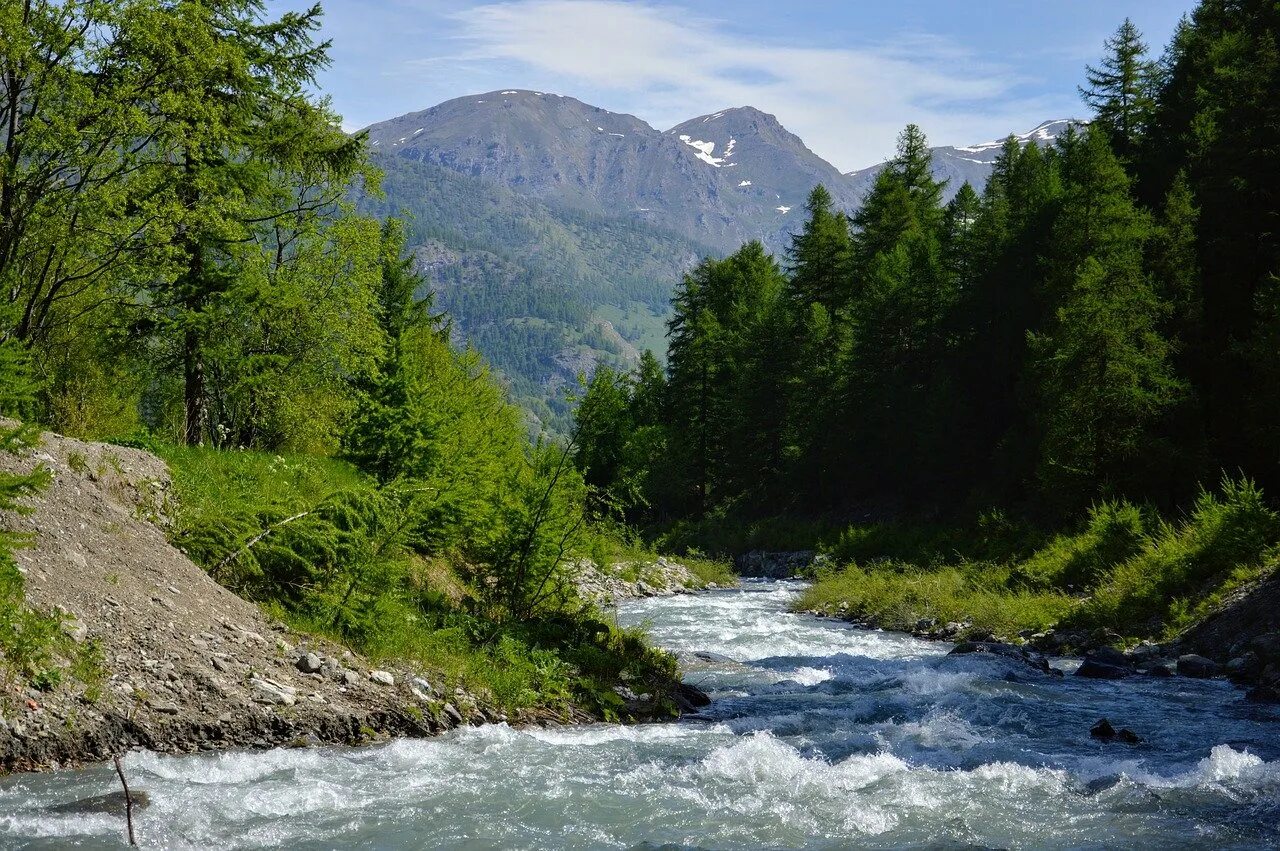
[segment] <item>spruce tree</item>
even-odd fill
[[[834,211],[830,193],[820,183],[811,192],[805,207],[808,217],[800,233],[793,235],[787,254],[789,273],[788,298],[799,312],[804,312],[810,304],[821,304],[830,314],[846,306],[849,296],[849,277],[848,256],[850,245],[848,220],[843,213]]]
[[[1117,155],[1124,161],[1130,161],[1138,151],[1154,110],[1154,98],[1158,69],[1147,57],[1147,49],[1140,32],[1128,18],[1104,44],[1105,53],[1100,66],[1087,66],[1088,87],[1080,87],[1080,94],[1087,105],[1094,110],[1096,123],[1105,131]]]
[[[308,92],[328,60],[328,43],[314,40],[322,16],[319,6],[269,19],[262,0],[171,0],[156,11],[152,40],[135,46],[159,72],[172,95],[164,104],[171,117],[157,143],[172,161],[168,211],[174,235],[176,273],[148,284],[145,299],[158,310],[182,368],[184,391],[183,441],[192,445],[218,436],[210,417],[210,393],[205,350],[216,333],[226,300],[254,300],[241,273],[239,252],[258,230],[295,218],[318,217],[331,210],[348,190],[348,181],[363,165],[364,137],[343,134],[327,104]],[[185,58],[181,63],[166,59],[173,52]]]

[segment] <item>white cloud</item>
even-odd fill
[[[888,44],[838,49],[787,44],[733,34],[726,23],[695,14],[683,6],[616,0],[521,0],[477,6],[454,15],[465,49],[454,61],[521,76],[520,85],[569,93],[611,109],[625,109],[664,129],[692,116],[732,106],[751,105],[774,114],[821,155],[846,171],[876,162],[891,152],[898,132],[910,121],[921,125],[935,144],[960,144],[1029,128],[1069,108],[1067,99],[1017,97],[1020,80],[1008,67],[978,62],[960,44],[925,34],[907,34]]]

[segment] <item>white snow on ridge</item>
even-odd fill
[[[774,209],[781,213],[786,214],[793,208],[789,206],[780,206]]]
[[[725,112],[721,112],[707,117],[703,119],[705,124],[711,120],[717,119],[723,116]]]
[[[687,145],[694,148],[699,152],[695,155],[703,161],[715,167],[732,167],[738,164],[726,161],[733,155],[737,140],[731,137],[725,149],[723,156],[719,157],[714,156],[714,151],[717,143],[710,141],[694,140],[691,136],[682,134],[678,138]]]
[[[424,131],[425,128],[419,128],[414,131],[412,135],[415,136],[420,133]]]
[[[1070,119],[1060,119],[1045,122],[1028,133],[1020,134],[1015,134],[1014,138],[1024,145],[1034,140],[1040,144],[1053,142],[1058,134],[1054,129],[1074,125],[1081,126],[1087,122]],[[956,150],[968,153],[981,153],[1000,148],[1004,145],[1004,139],[981,143],[973,146],[957,147]]]
[[[506,91],[502,91],[501,94],[504,95],[511,95],[518,94],[518,91],[514,90],[510,90]]]
[[[743,180],[737,185],[740,187],[746,187],[752,185],[752,181],[748,180]]]
[[[712,156],[717,143],[708,141],[694,140],[689,135],[680,135],[679,138],[685,144],[697,150],[696,156],[701,160],[715,167],[719,167],[725,162],[723,157],[719,158]]]

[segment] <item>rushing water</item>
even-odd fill
[[[502,725],[466,729],[432,740],[400,741],[369,748],[292,750],[178,757],[133,753],[125,761],[134,785],[148,789],[153,804],[138,819],[142,844],[167,847],[414,848],[1008,848],[1259,848],[1280,846],[1280,712],[1242,702],[1239,691],[1222,682],[1144,679],[1110,682],[1044,676],[1011,661],[990,657],[946,657],[947,646],[787,613],[797,585],[759,582],[739,590],[627,603],[619,616],[629,623],[647,623],[655,642],[685,655],[690,679],[716,698],[701,715],[671,724],[515,730]],[[0,784],[0,846],[95,847],[118,844],[123,825],[119,817],[50,815],[48,806],[116,790],[113,771],[102,769],[12,778]],[[1140,733],[1147,741],[1136,746],[1094,741],[1088,727],[1103,716]]]

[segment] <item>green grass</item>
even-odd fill
[[[1220,493],[1202,492],[1189,516],[1179,523],[1163,522],[1139,552],[1115,565],[1070,623],[1085,627],[1106,626],[1128,637],[1170,637],[1206,614],[1229,591],[1275,570],[1280,517],[1267,505],[1260,490],[1252,482],[1225,480]]]
[[[599,619],[588,607],[571,601],[561,607],[548,607],[522,622],[492,620],[476,587],[485,572],[455,552],[423,552],[421,539],[410,536],[396,547],[380,550],[381,513],[396,511],[372,480],[347,463],[322,457],[155,446],[172,471],[177,506],[171,538],[207,569],[220,566],[216,579],[248,597],[297,630],[340,642],[378,662],[394,662],[414,667],[447,691],[458,685],[492,698],[503,710],[538,709],[566,712],[574,706],[615,718],[619,708],[612,686],[624,678],[656,694],[675,674],[673,657],[650,648],[639,633],[624,631]],[[650,555],[632,538],[607,529],[588,536],[589,546],[614,555]],[[245,551],[245,545],[269,528],[271,532]]]
[[[1050,536],[1034,548],[1035,533],[991,518],[960,528],[893,526],[853,528],[840,537],[835,555],[853,563],[843,569],[822,573],[797,606],[868,619],[888,629],[910,629],[920,618],[972,622],[975,628],[1008,637],[1026,629],[1041,630],[1054,625],[1071,630],[1109,629],[1128,639],[1169,639],[1214,611],[1231,592],[1274,573],[1280,565],[1280,519],[1251,481],[1225,479],[1217,492],[1203,491],[1187,517],[1172,523],[1129,503],[1110,501],[1096,505],[1078,531]]]
[[[925,568],[889,563],[866,568],[851,566],[824,574],[799,598],[797,608],[864,619],[886,629],[909,631],[922,619],[936,619],[939,623],[958,622],[971,624],[974,631],[1009,637],[1024,629],[1046,630],[1073,609],[1077,602],[1069,596],[1055,591],[1012,590],[1008,587],[1009,569],[989,564]]]
[[[722,587],[734,585],[739,577],[734,573],[732,564],[726,560],[720,559],[712,559],[695,556],[686,556],[678,559],[679,563],[684,565],[696,576],[703,586],[714,584]]]

